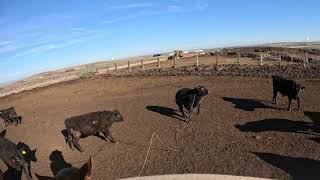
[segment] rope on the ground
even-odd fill
[[[151,147],[153,142],[153,138],[156,137],[157,137],[158,140],[163,144],[165,144],[156,133],[157,132],[154,132],[151,137],[149,145],[147,151],[144,161],[143,166],[142,166],[138,175],[138,177],[140,177],[142,172],[144,169],[148,158],[150,153]],[[171,148],[168,146],[166,146],[169,150],[177,152],[181,152],[180,151],[173,148]]]
[[[153,140],[153,138],[156,132],[154,132],[151,137],[150,143],[148,148],[147,153],[145,157],[145,159],[142,167],[138,175],[139,178],[146,164],[148,156],[149,156],[150,150]]]
[[[194,109],[198,107],[193,108],[196,96],[196,94],[194,94],[193,101],[191,107],[191,112],[188,118],[188,120],[189,122],[191,118],[193,113]]]

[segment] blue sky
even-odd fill
[[[0,0],[0,83],[16,80],[40,72],[85,63],[124,57],[168,51],[175,49],[191,49],[282,41],[303,41],[307,39],[313,41],[320,40],[320,1],[316,0],[187,0],[70,0]]]

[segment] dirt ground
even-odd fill
[[[217,77],[179,76],[177,77],[155,77],[107,78],[99,77],[72,81],[9,96],[0,99],[0,107],[14,106],[18,114],[23,117],[23,124],[6,128],[8,138],[15,142],[21,141],[29,144],[31,148],[37,148],[37,162],[32,164],[32,172],[44,175],[50,175],[60,168],[71,164],[78,167],[92,155],[94,167],[93,172],[94,180],[107,179],[115,179],[138,176],[145,158],[152,134],[156,132],[146,164],[140,176],[167,174],[196,173],[211,173],[282,179],[318,179],[320,175],[320,136],[317,136],[320,117],[320,80],[300,80],[306,89],[301,95],[302,102],[300,111],[289,112],[284,110],[287,106],[287,99],[279,96],[279,105],[274,105],[270,102],[272,98],[272,85],[270,79],[234,77]],[[111,129],[114,138],[118,140],[118,144],[107,143],[96,137],[89,137],[79,141],[85,150],[83,154],[71,151],[67,145],[61,133],[66,118],[76,116],[95,111],[118,109],[123,114],[125,121],[114,125]],[[202,85],[208,88],[210,93],[203,101],[201,114],[193,117],[191,125],[184,123],[179,116],[174,100],[176,91],[182,87],[192,87]],[[56,150],[61,150],[64,160],[56,156],[48,157]],[[5,170],[4,165],[1,161],[1,169]],[[1,130],[5,129],[3,122]],[[296,107],[295,101],[292,107]]]

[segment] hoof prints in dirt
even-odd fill
[[[320,66],[316,65],[305,68],[301,65],[279,66],[273,66],[265,65],[261,66],[255,65],[219,65],[218,67],[215,65],[202,65],[197,67],[195,66],[190,66],[173,69],[174,68],[161,69],[141,70],[129,71],[124,71],[112,72],[112,74],[102,75],[105,77],[109,77],[113,76],[120,77],[137,77],[160,76],[185,76],[189,75],[202,76],[231,76],[251,77],[270,78],[274,75],[284,76],[285,77],[297,79],[320,79]]]

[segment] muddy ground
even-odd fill
[[[37,162],[32,164],[32,172],[44,175],[51,175],[69,163],[75,166],[79,166],[92,155],[94,164],[93,179],[114,179],[138,176],[145,158],[152,134],[156,133],[145,167],[141,172],[141,176],[165,174],[196,173],[211,173],[250,176],[281,179],[318,179],[320,175],[320,138],[319,134],[320,106],[320,81],[303,75],[299,81],[307,88],[301,95],[301,109],[290,112],[286,111],[287,99],[279,96],[279,105],[271,104],[272,96],[272,85],[269,76],[264,77],[216,76],[212,75],[200,76],[191,73],[187,76],[168,76],[108,77],[97,77],[62,83],[9,96],[0,99],[0,107],[16,106],[17,113],[23,117],[23,124],[16,127],[12,126],[7,128],[7,137],[15,142],[22,141],[37,149]],[[64,127],[64,119],[104,109],[108,110],[119,109],[125,118],[124,122],[116,124],[110,129],[119,144],[107,143],[96,137],[84,138],[80,142],[86,153],[72,152],[65,142],[61,132]],[[210,93],[203,102],[200,116],[194,116],[191,124],[183,123],[174,101],[174,97],[177,90],[182,87],[192,87],[202,85],[208,88]],[[56,150],[61,151],[64,161],[57,155],[49,157]],[[6,169],[2,161],[0,165],[2,171]],[[5,129],[3,122],[0,130]],[[295,101],[292,107],[296,107]]]

